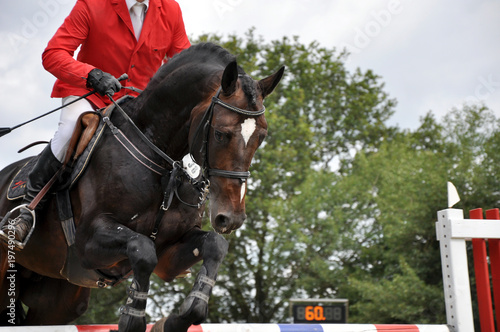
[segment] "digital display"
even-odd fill
[[[297,304],[293,304],[293,315],[294,323],[347,323],[347,317],[346,306],[342,304],[332,305],[319,305]]]

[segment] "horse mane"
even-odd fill
[[[221,65],[225,67],[229,63],[236,60],[236,56],[232,54],[228,51],[219,45],[209,42],[205,42],[194,45],[171,58],[165,65],[164,67],[177,66],[184,63],[189,62],[198,62],[202,61],[208,63],[216,63]]]
[[[152,81],[161,81],[172,72],[183,66],[193,64],[203,65],[208,70],[219,70],[224,68],[228,64],[233,61],[236,61],[236,57],[224,48],[216,44],[208,42],[196,44],[175,55],[157,71],[157,73],[153,76]]]
[[[236,56],[231,53],[219,45],[209,42],[192,45],[192,46],[173,56],[168,62],[161,66],[148,85],[147,90],[153,90],[162,83],[164,79],[173,74],[181,68],[188,68],[192,76],[200,80],[205,79],[206,86],[218,86],[220,77],[214,73],[220,72],[230,63],[236,61]],[[250,104],[255,104],[256,96],[256,92],[253,85],[253,81],[244,71],[239,65],[238,70],[242,84],[242,88],[247,97]]]
[[[182,62],[182,63],[194,61],[194,62],[201,61],[208,63],[217,64],[224,68],[228,64],[236,60],[236,56],[230,53],[230,52],[219,45],[209,42],[196,44],[178,54],[171,59],[164,67],[168,67],[168,65],[177,66],[177,62]],[[256,99],[256,92],[253,85],[253,81],[244,71],[239,65],[238,70],[242,84],[242,88],[249,101],[252,105],[255,105]]]

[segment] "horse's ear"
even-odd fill
[[[230,95],[234,92],[236,88],[236,84],[238,77],[238,68],[237,63],[238,62],[234,61],[227,65],[225,69],[222,77],[222,81],[221,83],[222,89],[225,95]]]
[[[285,68],[283,65],[277,72],[271,75],[270,76],[259,81],[259,84],[261,88],[262,92],[262,98],[264,98],[273,92],[273,91],[280,81],[283,75]]]

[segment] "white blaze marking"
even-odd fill
[[[254,133],[256,129],[256,120],[253,118],[247,118],[241,125],[241,133],[243,137],[245,144],[245,148],[247,145],[249,140]],[[240,198],[240,204],[243,200],[246,192],[246,182],[244,182],[241,187]]]
[[[247,118],[241,125],[241,133],[243,137],[245,144],[245,148],[247,145],[249,140],[255,131],[256,127],[256,120],[253,118]]]
[[[240,204],[244,198],[246,190],[246,182],[243,182],[242,186],[241,187],[241,193]]]

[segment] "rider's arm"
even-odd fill
[[[85,1],[77,1],[72,11],[50,41],[42,56],[42,62],[45,69],[61,80],[75,86],[85,88],[87,85],[87,77],[90,71],[94,69],[94,66],[75,60],[73,56],[76,50],[87,38],[89,31],[89,12]]]
[[[174,28],[171,45],[167,52],[167,57],[170,58],[183,50],[190,47],[191,45],[187,36],[181,10],[179,5],[176,3],[176,11],[175,15],[176,21]]]

